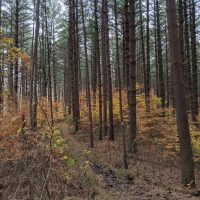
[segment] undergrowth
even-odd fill
[[[42,110],[38,106],[38,132],[33,132],[29,130],[28,113],[28,101],[24,100],[19,109],[10,101],[4,108],[4,112],[0,119],[0,145],[1,177],[3,187],[7,187],[3,195],[7,195],[11,198],[18,197],[25,195],[33,198],[40,199],[41,195],[55,197],[75,195],[81,196],[84,198],[92,198],[99,193],[99,182],[91,167],[94,162],[100,165],[109,164],[118,170],[114,171],[119,179],[123,179],[128,176],[130,171],[124,170],[122,168],[119,150],[121,152],[120,123],[118,92],[114,91],[113,95],[114,113],[114,122],[116,133],[116,143],[109,142],[107,136],[101,144],[96,142],[96,146],[94,150],[89,150],[88,145],[75,152],[71,152],[76,147],[70,146],[61,130],[60,124],[64,123],[68,124],[66,132],[71,133],[73,138],[74,134],[78,135],[79,144],[88,142],[89,133],[88,110],[86,104],[84,91],[80,94],[81,117],[81,129],[78,134],[74,132],[72,117],[66,114],[61,103],[53,103],[55,127],[47,127],[45,112],[50,119],[50,109],[46,99],[42,99],[40,103]],[[152,90],[151,97],[151,112],[147,113],[145,109],[144,97],[142,85],[137,85],[137,114],[138,140],[153,142],[162,148],[163,155],[167,157],[176,155],[179,150],[179,146],[175,116],[171,107],[164,110],[160,109],[160,99],[155,96]],[[190,122],[190,129],[195,161],[199,160],[200,152],[200,129],[195,125]],[[93,118],[94,122],[95,138],[97,138],[98,130],[98,93],[95,101],[93,101]],[[123,94],[123,112],[126,129],[126,137],[128,128],[128,114],[127,93],[124,89]],[[25,127],[21,131],[22,125],[22,116],[24,116]],[[162,111],[166,114],[163,116],[159,115]],[[77,145],[76,149],[80,148]]]

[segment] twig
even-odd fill
[[[52,169],[52,157],[50,154],[50,164],[49,168],[45,181],[42,191],[40,198],[40,200],[42,200],[45,188],[46,188],[46,186],[50,173]]]

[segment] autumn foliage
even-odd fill
[[[20,49],[15,47],[14,43],[14,39],[9,37],[4,36],[4,35],[1,31],[0,33],[0,50],[2,55],[1,58],[0,62],[4,65],[9,64],[15,64],[13,63],[17,60],[15,59],[21,59],[21,60],[26,68],[26,69],[30,69],[31,63],[31,59],[29,55],[25,52]]]
[[[173,154],[177,152],[179,147],[178,142],[176,123],[173,112],[173,108],[165,109],[165,115],[164,117],[159,114],[163,111],[160,107],[161,103],[160,99],[154,95],[152,90],[151,97],[151,112],[148,113],[146,112],[144,95],[143,90],[143,85],[137,84],[137,123],[139,134],[139,138],[154,140],[158,144],[163,145],[164,149],[167,153]],[[17,148],[13,149],[13,145],[17,146],[17,142],[16,137],[22,134],[21,125],[22,127],[22,116],[24,116],[26,127],[24,127],[25,131],[28,131],[29,125],[28,118],[29,120],[28,111],[28,100],[23,100],[22,106],[17,109],[15,105],[12,101],[4,107],[5,111],[3,117],[1,117],[0,129],[1,135],[1,149],[9,154],[14,158],[16,149]],[[48,125],[46,120],[50,120],[50,107],[47,99],[44,98],[39,100],[38,107],[38,128],[42,129]],[[80,94],[81,112],[81,120],[80,122],[82,130],[88,130],[83,132],[86,134],[89,133],[88,124],[88,111],[86,103],[86,95],[84,91]],[[62,103],[58,102],[53,104],[54,116],[54,120],[56,124],[63,121],[68,120],[68,122],[73,123],[71,117],[67,115],[63,107]],[[118,94],[117,90],[113,92],[114,116],[114,123],[116,130],[120,128],[119,101]],[[191,126],[191,132],[193,144],[194,152],[196,156],[200,155],[199,131],[195,126]],[[95,134],[97,137],[98,127],[98,93],[95,100],[97,101],[93,101],[93,109],[94,126]],[[128,116],[127,91],[123,89],[123,112],[127,131],[128,129]]]

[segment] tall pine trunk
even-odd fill
[[[161,40],[162,40],[161,36],[161,32],[160,17],[160,9],[158,0],[156,0],[156,13],[157,17],[156,15],[157,25],[157,42],[158,48],[157,46],[158,60],[159,82],[159,96],[161,99],[161,104],[162,108],[165,108],[165,91],[164,76],[163,67],[162,50],[162,44]]]
[[[191,41],[191,50],[192,68],[192,82],[191,80],[192,85],[191,104],[191,109],[192,121],[196,122],[199,119],[197,119],[199,111],[198,113],[198,76],[197,59],[197,47],[196,30],[196,8],[195,1],[193,0],[191,0],[190,17],[190,23]]]
[[[129,141],[128,148],[129,152],[135,153],[137,151],[136,146],[136,37],[135,33],[136,29],[135,20],[135,2],[134,0],[130,0],[129,5],[129,71],[128,90],[128,98],[129,118]]]
[[[147,20],[146,24],[147,22],[146,33],[147,31],[146,36],[146,61],[147,59],[146,66],[146,107],[148,112],[150,109],[150,93],[151,83],[150,78],[151,80],[150,72],[151,68],[150,63],[150,27],[149,29],[150,23],[150,18],[149,20],[150,14],[150,5],[149,0],[147,0]]]
[[[119,106],[120,120],[120,124],[122,139],[123,156],[123,160],[124,168],[127,169],[128,167],[127,157],[126,148],[126,141],[124,127],[123,109],[122,94],[122,86],[120,64],[119,44],[118,27],[118,17],[117,4],[116,0],[114,0],[114,4],[115,20],[115,28],[116,46],[116,62],[118,83],[119,99]]]
[[[176,114],[177,122],[179,137],[180,149],[181,165],[182,183],[187,186],[188,185],[193,186],[195,185],[194,176],[194,168],[192,150],[190,134],[188,120],[186,105],[186,98],[184,84],[184,78],[182,58],[181,57],[180,44],[178,36],[177,14],[176,13],[176,4],[175,0],[166,0],[167,8],[168,16],[167,14],[168,20],[169,39],[170,45],[170,50],[172,66],[172,70],[174,86],[174,90],[176,105]]]
[[[102,122],[103,118],[102,107],[102,73],[100,59],[100,55],[99,38],[99,33],[98,18],[97,14],[98,10],[98,0],[94,0],[94,7],[95,25],[95,43],[95,55],[97,67],[98,81],[98,89],[99,95],[98,93],[99,103],[99,136],[99,140],[102,140],[103,138],[103,126]]]
[[[37,127],[37,89],[37,83],[38,75],[37,77],[38,65],[38,42],[39,34],[40,22],[39,18],[40,6],[40,0],[37,0],[36,3],[35,8],[36,8],[35,31],[35,38],[33,48],[33,53],[32,57],[33,61],[31,73],[31,78],[30,95],[30,101],[29,105],[30,109],[30,125],[32,130],[35,130]]]
[[[88,118],[89,116],[90,130],[90,147],[93,148],[94,148],[93,129],[93,120],[92,113],[91,96],[90,82],[89,71],[89,65],[88,58],[87,41],[87,36],[85,24],[85,18],[84,13],[83,2],[84,1],[80,0],[81,4],[82,21],[83,27],[84,43],[85,62],[86,66],[86,80],[87,94],[86,98],[88,107],[89,114]]]

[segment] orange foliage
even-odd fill
[[[14,46],[14,42],[13,38],[11,38],[4,36],[2,32],[0,32],[0,51],[3,56],[2,55],[3,60],[0,60],[0,62],[6,64],[13,63],[17,60],[21,60],[23,63],[25,68],[28,69],[30,68],[31,64],[31,59],[29,55],[25,52],[20,49],[21,48],[17,48]]]
[[[137,111],[138,121],[140,121],[140,114],[146,114],[145,109],[145,99],[143,91],[144,91],[143,86],[142,84],[137,84]],[[80,96],[81,116],[81,123],[86,129],[88,126],[88,109],[86,103],[86,94],[85,92],[81,92]],[[120,114],[119,112],[120,110],[119,105],[120,107],[119,100],[119,94],[117,89],[113,90],[113,114],[115,126],[116,127],[120,125]],[[128,126],[128,109],[127,94],[127,90],[123,89],[125,90],[122,90],[122,103],[123,107],[122,107],[124,119],[125,122]],[[98,126],[99,112],[99,104],[98,93],[97,93],[95,98],[96,102],[92,101],[92,107],[94,124]],[[161,111],[161,110],[157,108],[159,107],[161,100],[153,94],[152,90],[151,97],[151,105],[152,111],[153,113],[157,113]]]
[[[23,136],[23,133],[21,129],[22,123],[22,115],[26,126],[24,131],[29,132],[29,105],[28,100],[24,99],[21,103],[21,107],[20,108],[16,108],[16,104],[12,101],[8,101],[6,105],[4,105],[4,107],[3,116],[0,116],[0,153],[2,152],[5,157],[9,159],[16,159],[22,156],[22,151],[19,149],[21,149],[23,145],[22,141],[21,136]],[[45,99],[40,100],[38,108],[38,126],[39,128],[43,128],[47,127],[46,121],[47,122],[46,116],[50,122],[50,109],[48,101],[44,98]],[[62,106],[61,103],[55,103],[53,104],[54,116],[54,121],[57,122],[62,121],[64,118],[64,111]]]
[[[149,140],[153,141],[157,144],[162,146],[163,150],[168,154],[174,155],[179,149],[178,134],[177,132],[176,119],[173,113],[174,109],[172,107],[166,108],[163,110],[161,109],[161,99],[155,95],[153,89],[151,92],[151,112],[147,113],[145,109],[145,99],[143,85],[141,84],[137,84],[137,119],[138,135],[138,139],[142,138],[144,140]],[[200,156],[200,130],[190,123],[191,124],[190,129],[193,147],[195,158]],[[80,96],[81,96],[81,127],[89,132],[88,115],[88,110],[86,104],[86,95],[83,91]],[[118,90],[113,90],[113,108],[114,122],[115,128],[120,130],[120,124],[119,101]],[[123,89],[122,94],[123,115],[126,127],[128,128],[128,112],[127,91]],[[98,94],[97,94],[95,104],[93,101],[93,114],[94,128],[97,129],[98,127],[99,112],[98,99]],[[162,116],[163,111],[166,115]]]
[[[137,119],[138,135],[138,139],[149,140],[153,141],[159,145],[163,145],[163,150],[171,154],[176,153],[179,147],[178,142],[177,130],[175,117],[173,115],[173,108],[169,108],[164,110],[165,114],[164,118],[161,114],[163,111],[160,107],[160,99],[154,95],[153,90],[151,93],[151,112],[147,113],[145,110],[145,102],[143,90],[143,86],[138,84],[137,89]],[[28,100],[23,100],[20,108],[16,109],[16,105],[12,102],[8,102],[4,107],[4,113],[2,117],[0,117],[0,149],[13,157],[21,154],[16,152],[14,147],[19,146],[20,142],[18,142],[18,136],[22,135],[21,128],[22,120],[21,118],[23,114],[25,118],[26,127],[30,126],[28,120],[29,107]],[[38,127],[43,128],[47,127],[47,121],[46,116],[50,122],[50,106],[48,100],[45,98],[40,99],[38,107]],[[86,95],[84,91],[80,93],[81,121],[81,128],[84,130],[88,130],[84,133],[89,133],[88,111],[86,103]],[[118,91],[114,89],[113,94],[113,106],[114,122],[115,128],[120,130],[120,121],[119,104]],[[191,130],[192,141],[195,155],[198,156],[200,155],[200,131],[196,127],[192,125]],[[65,117],[65,113],[63,107],[61,103],[53,103],[54,122],[60,122],[64,121]],[[92,101],[92,110],[93,114],[94,130],[95,134],[97,134],[99,116],[98,93],[95,100],[97,101]],[[123,114],[126,127],[128,128],[128,114],[127,91],[123,89],[122,94],[123,108]]]

